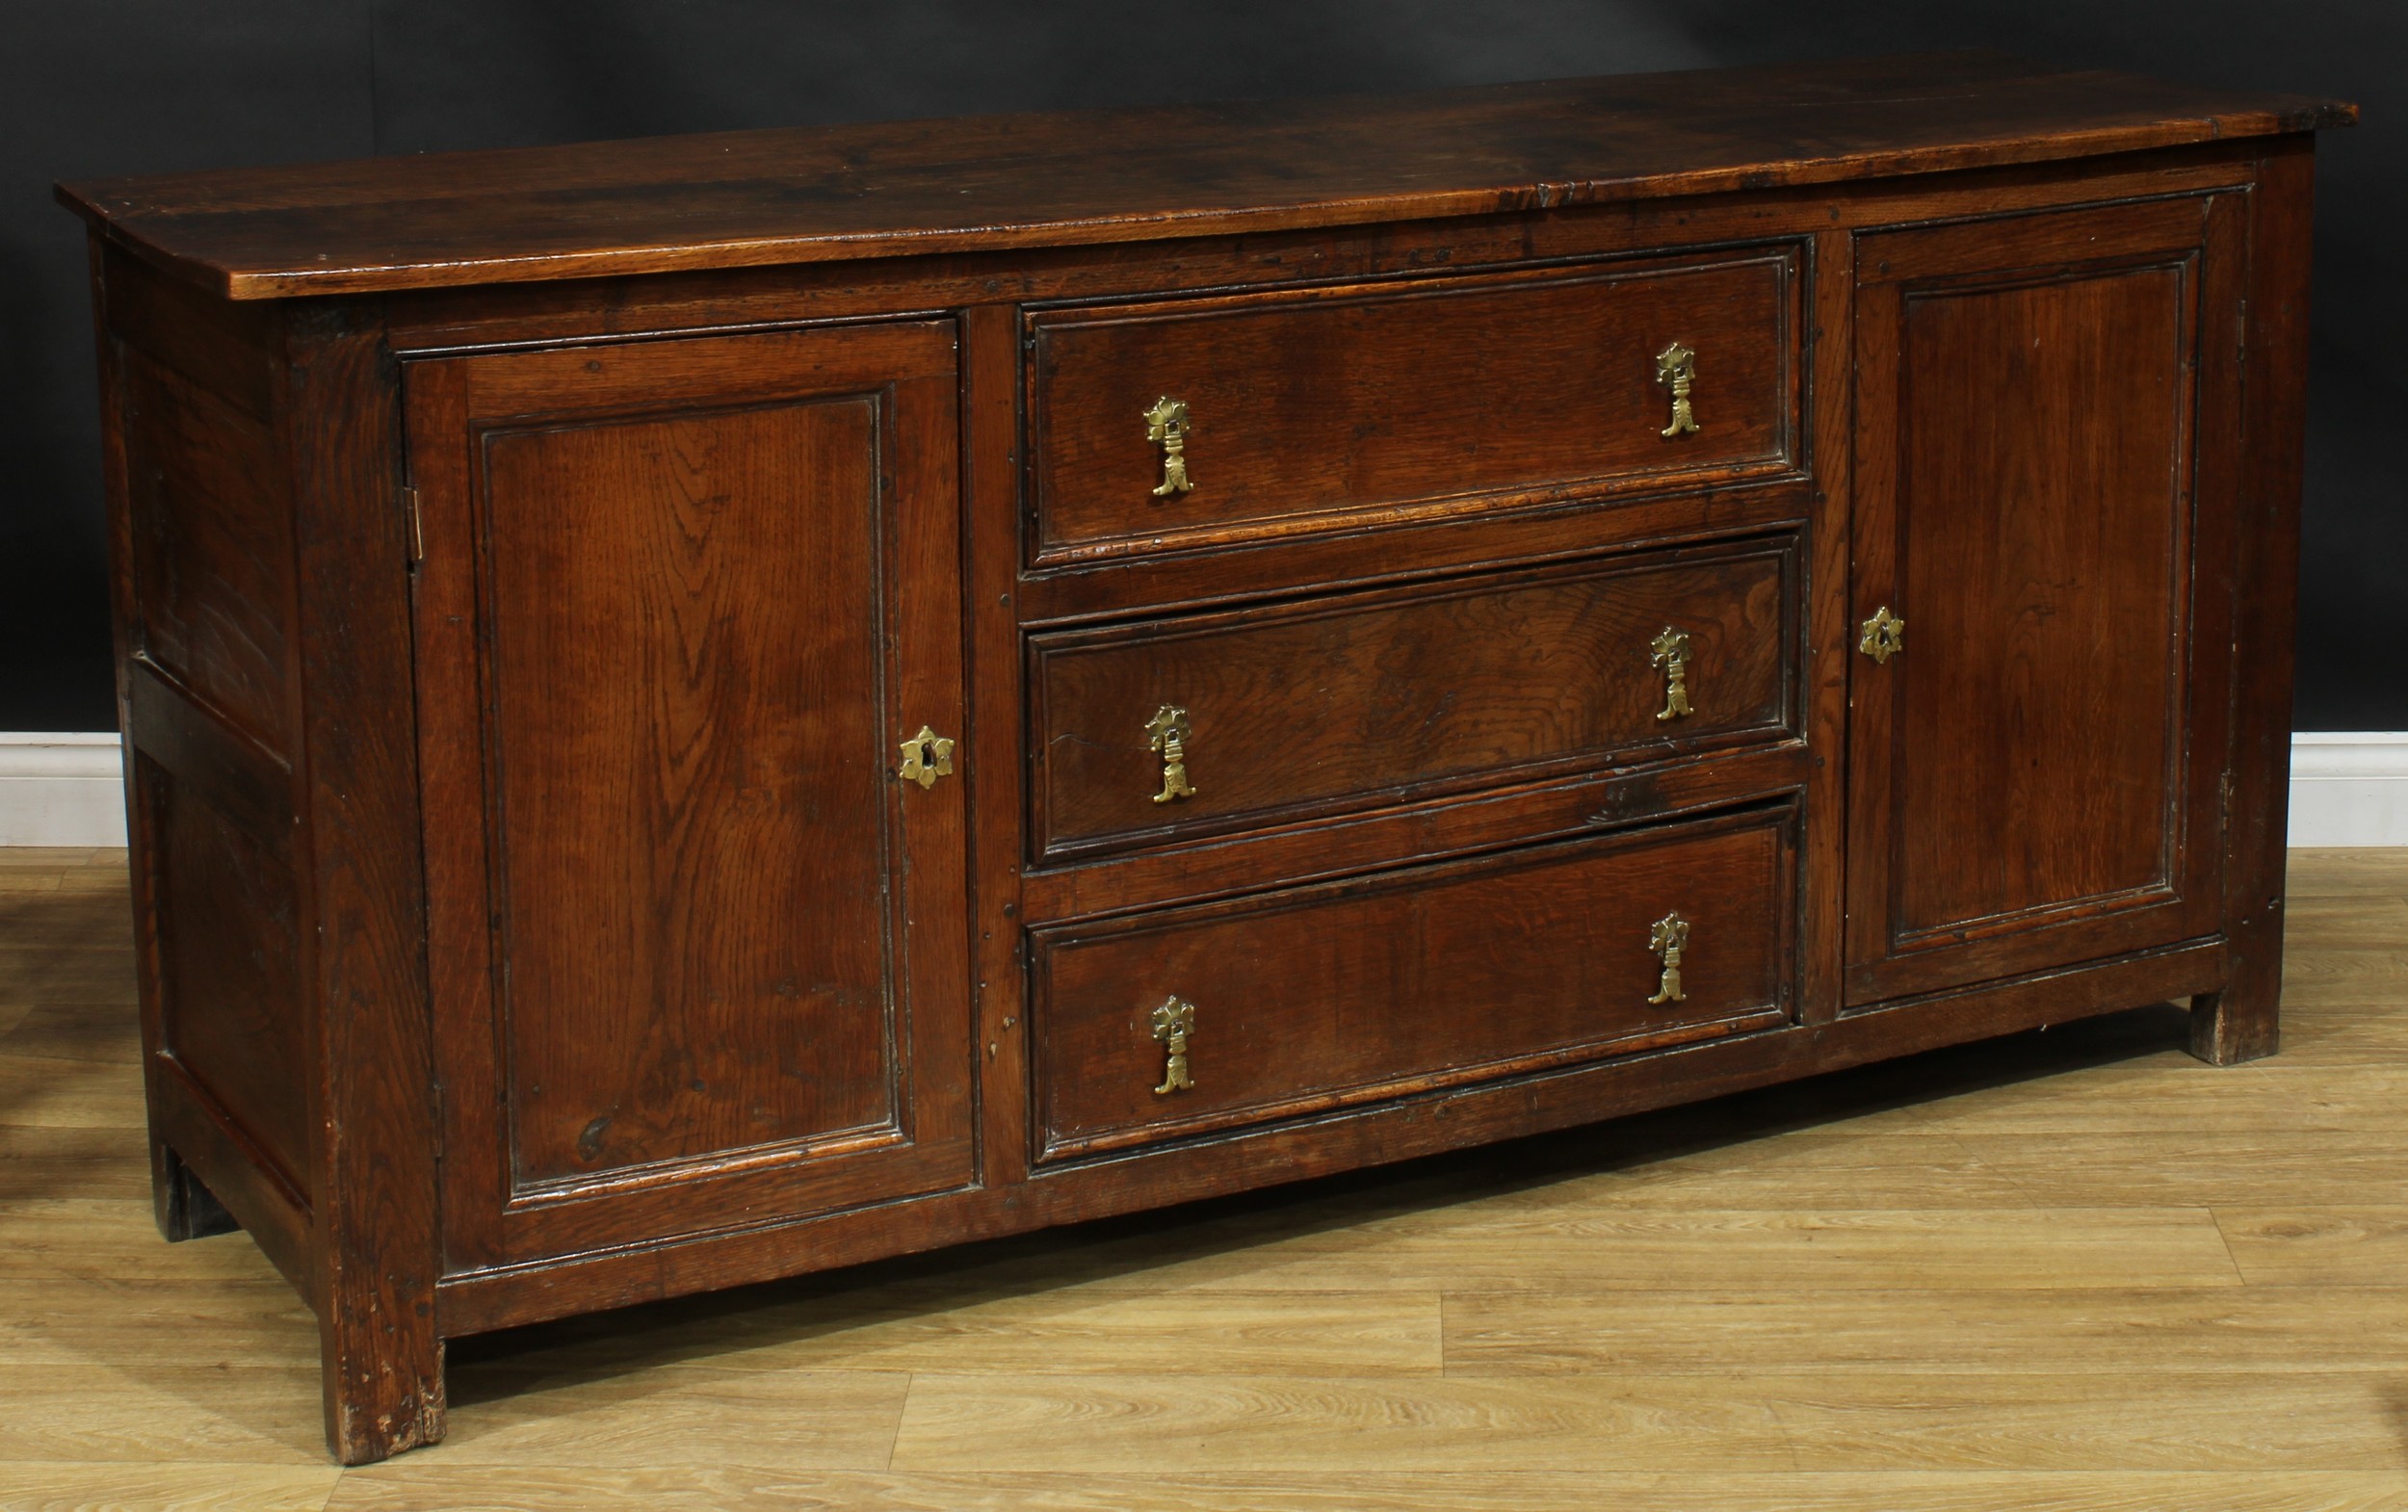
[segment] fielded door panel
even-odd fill
[[[973,1174],[962,780],[900,781],[901,746],[925,725],[950,739],[962,730],[955,339],[950,321],[473,355],[411,364],[406,378],[411,470],[424,539],[414,605],[429,837],[430,957],[443,1102],[447,1264],[454,1271],[754,1223],[967,1184]]]
[[[1870,235],[1857,243],[1855,476],[1845,1003],[1852,1005],[2046,969],[2213,932],[2220,910],[2216,867],[2229,700],[2231,525],[2237,462],[2241,225],[2237,196],[2185,197]]]

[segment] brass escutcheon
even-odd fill
[[[1661,960],[1661,976],[1658,991],[1646,1001],[1652,1005],[1685,1002],[1681,974],[1681,962],[1690,932],[1690,923],[1674,911],[1651,925],[1648,949]]]
[[[1142,414],[1147,423],[1147,439],[1163,448],[1163,474],[1161,482],[1152,489],[1153,497],[1162,498],[1190,491],[1194,486],[1189,476],[1184,456],[1184,442],[1188,428],[1188,404],[1183,401],[1163,395]]]
[[[1152,1038],[1166,1047],[1166,1064],[1165,1078],[1153,1090],[1158,1095],[1167,1095],[1194,1086],[1189,1064],[1189,1038],[1194,1030],[1195,1009],[1192,1004],[1172,996],[1152,1011]]]
[[[1189,781],[1184,764],[1185,743],[1191,733],[1186,710],[1164,704],[1143,728],[1149,739],[1149,748],[1162,756],[1162,790],[1152,796],[1155,803],[1164,803],[1194,795],[1195,791]]]
[[[1669,721],[1688,716],[1693,712],[1688,699],[1686,683],[1690,641],[1688,634],[1668,625],[1651,642],[1651,665],[1665,674],[1665,706],[1656,716],[1657,721]]]
[[[953,756],[955,741],[939,736],[925,723],[920,731],[901,745],[903,759],[898,773],[904,780],[917,782],[924,791],[933,786],[938,777],[949,775],[954,772]]]
[[[1901,652],[1905,620],[1893,614],[1886,605],[1877,609],[1874,615],[1863,622],[1858,650],[1875,661],[1876,665],[1885,665],[1890,658]]]
[[[1697,432],[1700,429],[1694,417],[1691,395],[1695,372],[1695,352],[1677,341],[1659,353],[1656,360],[1657,381],[1670,388],[1672,404],[1670,423],[1659,432],[1667,439]]]

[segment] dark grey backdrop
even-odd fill
[[[2395,0],[1296,0],[1174,4],[1100,0],[1017,5],[988,0],[39,0],[13,9],[12,41],[0,63],[0,730],[112,728],[94,390],[79,225],[48,198],[55,178],[724,128],[1232,96],[1418,87],[1971,45],[2002,46],[2068,64],[2169,73],[2200,82],[2349,96],[2366,107],[2367,125],[2325,137],[2321,156],[2298,728],[2408,730],[2408,475],[2384,461],[2408,414],[2408,204],[2401,120],[2408,116],[2408,5]]]

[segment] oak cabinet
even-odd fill
[[[332,1448],[356,1463],[441,1437],[445,1339],[1502,1139],[2167,998],[2190,1000],[2195,1051],[2230,1062],[2275,1048],[2312,135],[2352,112],[1975,56],[1451,91],[1424,96],[788,132],[68,186],[92,233],[155,1191],[170,1238],[240,1223],[318,1314]]]

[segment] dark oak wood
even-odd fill
[[[437,1183],[426,1154],[438,1146],[427,974],[420,794],[407,719],[412,680],[406,578],[393,564],[406,558],[407,533],[395,502],[402,466],[393,363],[369,309],[298,308],[284,322],[275,393],[284,466],[297,507],[294,820],[301,857],[304,989],[317,1056],[308,1085],[316,1155],[314,1245],[329,1447],[347,1465],[442,1438],[445,1397],[432,1290],[441,1268]]]
[[[423,770],[462,820],[430,855],[439,1060],[447,1096],[446,1252],[453,1269],[528,1261],[603,1243],[945,1188],[971,1179],[961,784],[921,790],[891,775],[900,740],[924,724],[961,729],[954,326],[929,323],[466,358],[423,365],[408,377],[411,461],[426,546],[416,584]]]
[[[2314,129],[2354,119],[2351,106],[2294,96],[2210,91],[2131,75],[2061,71],[2001,54],[1964,54],[1496,86],[1392,97],[1277,100],[772,131],[95,182],[64,191],[67,202],[144,245],[165,267],[231,298],[266,298],[985,248],[1079,245],[1519,210],[2017,163]]]
[[[330,1447],[354,1463],[440,1438],[445,1338],[1505,1138],[2172,996],[2192,998],[2196,1052],[2229,1061],[2274,1046],[2311,138],[2351,110],[1962,56],[1321,101],[807,131],[121,182],[63,193],[91,218],[156,1211],[170,1238],[240,1223],[319,1314]],[[1165,500],[1140,412],[1164,393],[1190,401],[1194,491]],[[1165,703],[1187,709],[1190,797],[1165,804],[1144,722]],[[1696,434],[1671,437],[1654,356],[1676,339],[1696,350]],[[1196,1004],[1189,1088],[1167,1091],[1152,1009],[1174,993]],[[1681,913],[1685,1000],[1658,1004],[1649,925]],[[1687,630],[1688,716],[1668,722],[1651,639]],[[1882,603],[1908,619],[1906,651],[1883,667],[1855,653],[1857,625]],[[926,788],[897,769],[921,726],[956,743]]]
[[[1400,520],[1507,509],[1580,492],[1692,486],[1785,474],[1796,468],[1796,253],[1790,248],[1745,257],[1315,288],[1306,291],[1045,311],[1030,320],[1034,559],[1037,564],[1178,549]],[[1189,491],[1155,497],[1165,468],[1143,415],[1159,394],[1189,405],[1183,461]],[[1657,355],[1680,344],[1696,352],[1695,430],[1669,436],[1670,390],[1658,379]],[[1460,374],[1479,371],[1511,404],[1464,404]]]
[[[2210,566],[2226,570],[2234,619],[2232,750],[2225,777],[2224,932],[2231,945],[2229,979],[2193,1001],[2193,1052],[2213,1064],[2230,1064],[2273,1054],[2279,1042],[2278,1010],[2282,972],[2286,825],[2289,791],[2290,690],[2296,618],[2299,518],[2308,369],[2308,271],[2313,209],[2312,141],[2300,138],[2263,159],[2249,196],[2247,317],[2243,382],[2249,403],[2233,423],[2239,433],[2238,472],[2231,480],[2229,551],[2210,558]]]
[[[1274,608],[1152,619],[1131,627],[1031,637],[1034,841],[1040,860],[1227,831],[1588,766],[1626,765],[1800,734],[1791,670],[1799,629],[1800,578],[1793,542],[1783,540],[1734,554],[1726,550],[1323,598]],[[1159,802],[1165,760],[1151,745],[1147,724],[1165,705],[1184,709],[1190,733],[1183,743],[1191,795]],[[1688,637],[1682,675],[1685,713],[1667,721],[1669,677],[1652,664],[1655,639],[1668,628]]]
[[[2192,936],[2211,928],[2220,907],[2213,785],[2222,767],[2223,701],[2194,691],[2223,687],[2229,643],[2212,604],[2203,626],[2194,600],[2198,490],[2233,471],[2232,375],[2204,354],[2237,344],[2239,267],[2210,243],[2218,198],[2186,198],[1864,238],[1859,254],[1855,618],[1888,608],[1908,622],[1904,648],[1885,665],[1859,657],[1851,747],[1848,1002],[1871,1002]],[[1993,864],[1966,866],[1968,847]]]
[[[1058,1160],[1768,1027],[1789,1019],[1795,1004],[1788,923],[1796,869],[1793,813],[1773,813],[1551,847],[1207,906],[1034,931],[1031,1016],[1036,1050],[1038,1160]],[[1162,1093],[1167,1059],[1149,1015],[1170,998],[1192,1006],[1188,1059],[1193,1086]],[[1651,925],[1673,916],[1689,925],[1678,1001],[1651,1002],[1665,980],[1649,945]]]

